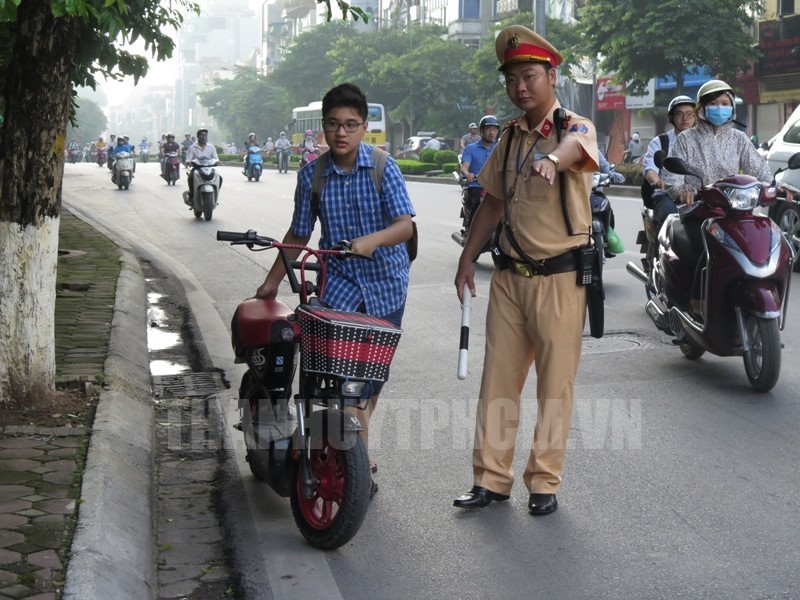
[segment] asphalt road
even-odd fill
[[[655,328],[643,311],[645,297],[641,284],[625,272],[625,261],[639,259],[634,242],[640,224],[637,199],[612,197],[619,232],[629,251],[606,263],[606,337],[600,341],[587,338],[577,382],[573,425],[558,513],[532,519],[526,511],[527,492],[518,480],[510,501],[475,512],[457,511],[451,501],[471,486],[471,448],[475,404],[482,362],[483,324],[491,265],[486,255],[477,262],[478,297],[473,301],[468,378],[456,379],[460,310],[452,282],[460,248],[449,238],[459,225],[459,187],[430,183],[409,183],[420,233],[419,259],[414,263],[402,339],[393,364],[392,375],[371,424],[371,455],[378,463],[379,492],[357,537],[338,551],[322,553],[308,547],[294,527],[288,503],[251,478],[238,446],[235,467],[242,477],[241,521],[235,529],[236,542],[246,548],[247,587],[254,597],[383,599],[500,598],[800,598],[798,531],[798,437],[800,376],[797,369],[800,308],[797,291],[789,303],[781,379],[771,393],[757,395],[748,385],[741,359],[707,356],[690,363]],[[242,371],[232,363],[227,327],[238,301],[253,294],[274,256],[216,242],[215,231],[252,229],[280,239],[290,223],[295,176],[268,171],[260,182],[248,183],[238,168],[223,168],[221,203],[210,223],[195,219],[181,200],[182,187],[170,188],[157,175],[158,163],[139,165],[130,191],[117,191],[106,169],[89,164],[65,165],[63,200],[126,239],[141,256],[155,260],[183,283],[210,356],[236,386]],[[523,472],[535,420],[535,377],[531,375],[523,395],[523,423],[517,445],[516,470]],[[237,419],[228,401],[228,419]]]

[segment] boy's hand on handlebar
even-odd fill
[[[370,236],[364,236],[366,237],[359,238],[350,242],[350,250],[354,253],[369,257],[371,258],[376,247],[373,242],[370,241]]]

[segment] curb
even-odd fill
[[[104,369],[109,386],[100,396],[92,431],[81,490],[82,502],[73,539],[62,598],[68,600],[106,599],[125,600],[153,599],[158,591],[155,561],[155,531],[153,510],[155,458],[154,412],[151,400],[151,386],[147,340],[145,279],[138,262],[130,249],[125,247],[107,230],[82,214],[72,211],[75,216],[85,221],[120,246],[121,271],[117,283],[111,333]]]

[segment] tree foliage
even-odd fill
[[[754,16],[762,10],[762,0],[705,0],[701,2],[687,2],[683,0],[662,0],[658,2],[645,2],[641,0],[593,0],[586,3],[581,11],[578,29],[584,35],[580,51],[589,57],[601,56],[600,69],[607,73],[614,73],[618,80],[630,82],[629,89],[635,93],[641,93],[650,79],[670,75],[674,77],[681,92],[685,68],[695,66],[704,67],[730,81],[734,80],[737,72],[748,67],[749,62],[758,58],[758,51],[752,47],[753,40],[751,32]]]
[[[82,146],[96,140],[107,129],[107,117],[100,107],[94,101],[78,96],[75,100],[76,110],[74,119],[75,125],[68,124],[66,136],[67,141],[74,139]]]

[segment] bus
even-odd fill
[[[291,140],[293,147],[297,148],[305,137],[305,132],[309,129],[313,131],[319,145],[327,149],[322,129],[322,101],[317,101],[303,107],[297,107],[292,110],[292,135]],[[368,127],[363,139],[365,143],[386,149],[387,131],[387,120],[385,108],[382,104],[368,103]]]

